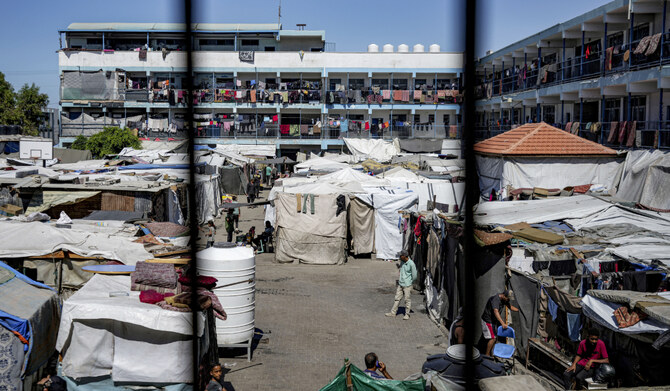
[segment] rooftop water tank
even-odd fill
[[[372,53],[375,52],[379,52],[379,46],[373,43],[368,45],[368,52]]]
[[[387,53],[388,52],[394,52],[394,46],[390,44],[385,44],[383,47],[383,52]]]
[[[409,46],[405,44],[400,44],[397,51],[400,53],[405,53],[409,52]]]
[[[415,44],[413,47],[413,52],[424,52],[425,50],[424,45],[420,44]]]
[[[253,337],[255,328],[255,256],[252,248],[246,247],[238,247],[234,243],[224,242],[217,242],[211,247],[197,253],[197,274],[217,278],[217,287],[213,291],[218,298],[227,315],[227,320],[223,321],[217,318],[216,322],[217,344],[222,346],[250,341]]]
[[[436,44],[431,44],[429,47],[429,52],[433,53],[438,52],[440,52],[440,45]]]

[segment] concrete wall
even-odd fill
[[[375,69],[392,69],[420,72],[427,69],[446,72],[460,71],[463,66],[463,58],[461,53],[327,53],[305,52],[303,58],[296,52],[255,52],[255,63],[241,62],[237,52],[196,52],[194,58],[195,69],[202,68],[256,72],[255,69],[308,69],[314,72],[322,70],[330,71],[338,68],[345,69],[363,69],[374,72]],[[146,61],[139,61],[139,52],[129,51],[119,51],[111,53],[95,52],[60,52],[59,53],[59,66],[71,69],[78,67],[85,69],[112,69],[120,68],[128,70],[144,69],[152,72],[152,68],[177,71],[186,67],[186,53],[171,51],[163,61],[162,52],[148,52]]]

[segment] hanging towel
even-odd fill
[[[251,103],[255,103],[257,102],[256,97],[256,90],[251,90],[250,93],[250,99]]]
[[[573,122],[571,132],[572,134],[577,135],[579,132],[580,123],[578,122]]]
[[[629,147],[633,147],[635,143],[636,131],[636,122],[638,121],[631,121],[628,126],[627,133],[626,146]]]
[[[348,120],[344,119],[346,120],[342,120],[340,124],[340,131],[343,132],[348,132]]]
[[[612,144],[615,142],[619,123],[615,121],[610,123],[610,129],[609,134],[607,139],[607,143]]]
[[[627,130],[627,129],[629,126],[629,122],[627,121],[623,121],[620,126],[617,140],[618,140],[618,144],[622,144],[624,141]]]
[[[389,90],[383,90],[382,93],[382,99],[385,100],[390,100],[391,96],[391,91]]]
[[[320,134],[321,132],[321,123],[319,120],[313,127],[313,133],[316,134]]]
[[[380,87],[376,86],[374,86],[373,85],[372,90],[374,94],[379,94],[380,92]]]
[[[401,101],[402,99],[402,91],[400,90],[394,90],[393,93],[393,100],[396,101]]]
[[[294,136],[298,136],[300,132],[300,128],[299,125],[290,125],[289,131],[289,135],[293,137]]]
[[[592,125],[591,121],[590,123],[589,121],[586,125],[585,129],[583,130],[587,131],[591,131]]]
[[[313,216],[315,213],[315,203],[314,205],[315,195],[313,194],[309,194],[310,202],[310,212]]]
[[[307,206],[309,195],[310,194],[303,194],[302,203],[302,213],[307,213]]]
[[[409,95],[410,91],[408,90],[403,90],[401,96],[401,101],[405,102],[409,102]]]
[[[280,124],[280,133],[283,135],[288,135],[290,132],[290,125],[286,125],[282,124],[281,126]]]
[[[413,96],[414,100],[420,100],[422,96],[422,91],[420,90],[414,90],[414,92]]]
[[[548,302],[548,309],[552,317],[552,320],[555,321],[558,315],[558,305],[553,301],[551,297],[547,294]]]
[[[572,313],[566,313],[567,323],[568,334],[571,340],[576,342],[580,340],[580,332],[582,328],[581,315]]]
[[[606,49],[605,64],[605,69],[606,71],[610,71],[612,68],[612,61],[613,47],[610,47]]]
[[[656,51],[658,47],[659,42],[661,38],[661,33],[657,33],[651,37],[648,47],[645,52],[645,56],[649,56],[654,54]]]
[[[366,130],[370,130],[370,125],[369,121],[365,121],[364,129]]]
[[[297,212],[300,213],[301,213],[301,208],[302,194],[298,193],[296,194],[297,208]]]
[[[309,126],[307,125],[300,125],[300,134],[303,135],[308,135],[309,133]]]
[[[571,130],[571,128],[572,122],[568,122],[565,127],[565,131],[568,132],[572,131]]]
[[[646,36],[641,39],[633,53],[636,54],[644,54],[646,51],[648,47],[652,37],[650,36]]]

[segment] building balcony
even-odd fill
[[[597,78],[615,74],[653,68],[663,65],[670,64],[670,33],[666,33],[654,52],[648,54],[642,53],[634,54],[642,40],[635,41],[631,44],[624,45],[616,52],[612,49],[573,58],[548,64],[540,64],[539,69],[528,69],[524,72],[523,67],[517,73],[512,69],[505,70],[504,75],[508,70],[511,75],[485,81],[481,80],[476,89],[476,99],[483,99],[515,93],[533,90],[578,81]],[[628,61],[624,61],[624,53],[630,49]]]

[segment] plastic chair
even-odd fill
[[[495,343],[492,353],[493,356],[504,359],[512,359],[515,352],[515,346],[504,343]],[[500,337],[510,338],[515,339],[515,332],[513,328],[508,326],[507,329],[503,329],[503,327],[499,325],[496,336]]]

